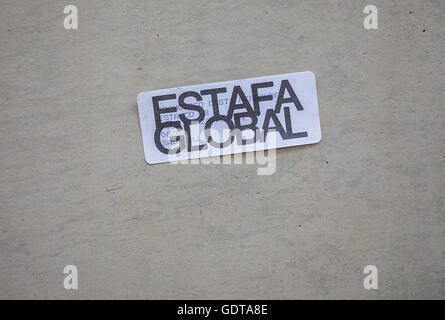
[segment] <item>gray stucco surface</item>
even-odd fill
[[[332,299],[445,298],[445,218],[444,67],[445,1],[315,1],[117,1],[32,1],[2,0],[0,4],[0,128],[0,298],[63,299],[119,298],[268,299],[325,298]],[[308,70],[316,73],[323,140],[319,144],[277,150],[277,172],[270,176],[258,176],[254,165],[147,165],[144,159],[136,102],[138,92],[181,86]],[[63,6],[72,3],[79,8],[79,30],[63,29]],[[79,289],[67,291],[63,286],[63,266],[74,263],[79,271]],[[363,268],[370,263],[379,269],[379,290],[363,289]],[[373,4],[379,9],[379,30],[363,29],[364,5]]]

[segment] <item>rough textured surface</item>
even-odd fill
[[[445,298],[445,204],[444,83],[444,1],[371,1],[379,10],[379,30],[363,29],[363,8],[369,1],[204,1],[71,1],[79,8],[79,31],[63,29],[63,5],[60,1],[1,0],[0,93],[0,165],[0,298],[371,298]],[[148,165],[144,161],[135,97],[140,91],[307,70],[316,73],[323,138],[321,144],[277,150],[277,172],[271,176],[258,176],[253,165]],[[363,288],[363,267],[369,263],[379,267],[379,291],[368,291]],[[79,269],[79,291],[63,289],[63,266],[74,263]]]

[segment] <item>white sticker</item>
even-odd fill
[[[152,164],[262,150],[317,143],[321,140],[321,134],[315,77],[311,71],[220,82],[159,90],[139,93],[137,100],[146,162]]]

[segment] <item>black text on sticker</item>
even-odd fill
[[[231,89],[228,110],[225,114],[221,113],[219,105],[219,95],[228,92],[227,87],[223,86],[197,91],[186,91],[178,95],[174,93],[152,96],[152,102],[156,128],[154,135],[154,141],[158,150],[166,155],[173,151],[163,145],[161,135],[164,129],[174,129],[184,133],[170,136],[171,142],[180,142],[175,150],[176,154],[186,149],[187,151],[204,150],[210,145],[214,147],[224,148],[236,140],[238,145],[244,145],[266,140],[268,131],[276,130],[284,140],[307,137],[308,132],[293,132],[290,107],[302,112],[303,107],[288,79],[282,79],[280,85],[275,106],[262,111],[259,103],[274,100],[272,95],[260,95],[258,89],[274,87],[273,81],[254,83],[250,84],[251,94],[250,100],[238,84]],[[233,132],[225,142],[214,141],[211,128],[214,123],[222,120],[228,128]],[[191,125],[201,122],[204,126],[206,143],[193,145],[192,140]],[[197,113],[197,118],[188,118],[185,113],[179,114],[179,120],[163,121],[162,114],[175,113],[179,110],[176,105],[185,110],[193,111],[193,115]],[[198,103],[203,100],[203,96],[209,96],[214,113],[202,123],[206,117],[206,110]],[[254,134],[253,138],[247,139],[243,138],[241,133],[245,130],[252,130]],[[171,103],[170,107],[161,108],[160,102]],[[284,114],[284,123],[279,120],[278,114]],[[246,119],[251,120],[245,125]],[[259,119],[263,119],[261,124]]]

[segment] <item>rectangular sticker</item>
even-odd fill
[[[140,93],[137,99],[146,162],[152,164],[255,151],[317,143],[321,140],[321,134],[315,76],[312,72],[293,73],[221,82],[144,92]]]

